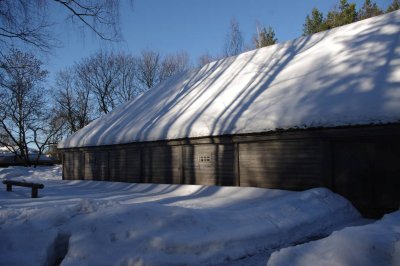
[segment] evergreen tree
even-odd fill
[[[256,37],[255,36],[254,41],[256,48],[259,48],[269,46],[277,43],[277,38],[275,37],[275,33],[273,29],[269,26],[268,28],[263,27],[261,30],[259,28],[257,29],[258,33]]]
[[[347,0],[340,0],[340,2],[339,9],[334,8],[334,10],[330,11],[327,16],[327,18],[324,24],[324,29],[330,29],[348,24],[355,22],[357,19],[356,5],[353,3],[348,4]]]
[[[389,7],[388,8],[386,12],[388,13],[393,11],[398,10],[400,9],[400,0],[393,0]]]
[[[344,25],[355,22],[357,21],[357,17],[356,4],[354,3],[349,4],[347,1],[348,0],[341,0],[340,2],[341,20],[341,24]]]
[[[376,4],[377,3],[371,2],[371,0],[365,0],[365,1],[361,9],[359,10],[358,15],[358,20],[361,20],[376,16],[384,13],[383,12]]]
[[[312,12],[311,13],[311,18],[310,15],[307,15],[305,23],[303,25],[303,35],[308,35],[316,33],[322,31],[323,29],[324,20],[322,12],[320,12],[317,8],[313,8]]]

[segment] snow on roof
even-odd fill
[[[177,75],[93,122],[58,145],[61,148],[102,145],[218,135],[262,132],[292,128],[325,127],[398,122],[400,118],[400,10],[331,30],[268,47],[255,50],[208,64],[201,68]]]

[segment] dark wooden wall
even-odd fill
[[[319,187],[325,185],[325,180],[323,164],[324,159],[323,144],[321,141],[305,140],[274,140],[262,142],[243,143],[239,144],[240,185],[245,186],[257,186],[272,188],[290,189]]]
[[[361,127],[326,129],[315,129],[258,134],[164,141],[68,149],[63,149],[63,178],[70,180],[77,179],[131,182],[241,186],[248,186],[296,190],[302,190],[315,187],[327,187],[349,199],[360,210],[368,216],[377,216],[400,207],[400,150],[400,125]]]
[[[201,144],[197,145],[182,145],[182,156],[183,154],[182,163],[183,168],[182,175],[182,183],[187,184],[219,185],[231,186],[236,185],[234,174],[234,149],[232,144]]]
[[[393,138],[389,137],[380,139],[374,139],[344,140],[335,142],[333,146],[334,164],[334,175],[333,190],[347,198],[349,198],[356,207],[361,210],[365,210],[373,216],[379,215],[384,210],[394,210],[400,208],[400,137],[398,136]]]

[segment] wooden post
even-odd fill
[[[233,169],[235,181],[234,180],[235,186],[240,186],[240,173],[239,156],[239,143],[235,143],[233,144],[234,146],[234,169]]]
[[[34,187],[32,187],[32,193],[31,197],[33,198],[37,198],[38,196],[38,188]]]
[[[139,153],[140,151],[139,156],[140,167],[139,174],[140,172],[139,177],[139,183],[144,183],[144,158],[145,160],[144,156],[144,152],[145,148],[142,144],[139,148],[139,150],[140,148]]]
[[[184,174],[184,145],[181,145],[180,148],[180,162],[179,160],[180,168],[180,184],[184,184],[185,183]]]

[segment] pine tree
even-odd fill
[[[263,27],[261,30],[258,27],[257,29],[258,33],[256,37],[255,36],[254,41],[256,48],[259,48],[269,46],[277,43],[277,38],[275,37],[275,33],[273,29],[269,26],[268,28]]]
[[[340,2],[340,6],[341,16],[342,22],[341,20],[342,25],[345,25],[357,21],[357,14],[356,7],[355,3],[348,4],[347,0],[341,0]]]
[[[376,16],[384,13],[383,12],[376,4],[377,3],[371,2],[371,0],[365,0],[365,1],[361,9],[359,10],[358,15],[358,20],[361,20]]]
[[[353,3],[349,4],[346,0],[340,0],[340,2],[339,9],[336,8],[328,13],[327,18],[324,24],[324,29],[330,29],[348,24],[355,22],[357,19],[356,5]]]
[[[387,13],[397,10],[399,10],[400,8],[400,0],[393,0],[389,7],[388,8],[386,12]]]
[[[320,12],[317,8],[313,8],[312,12],[311,13],[311,18],[310,15],[307,15],[305,23],[303,25],[303,35],[308,35],[313,34],[319,32],[323,30],[323,26],[324,20],[322,12]]]

